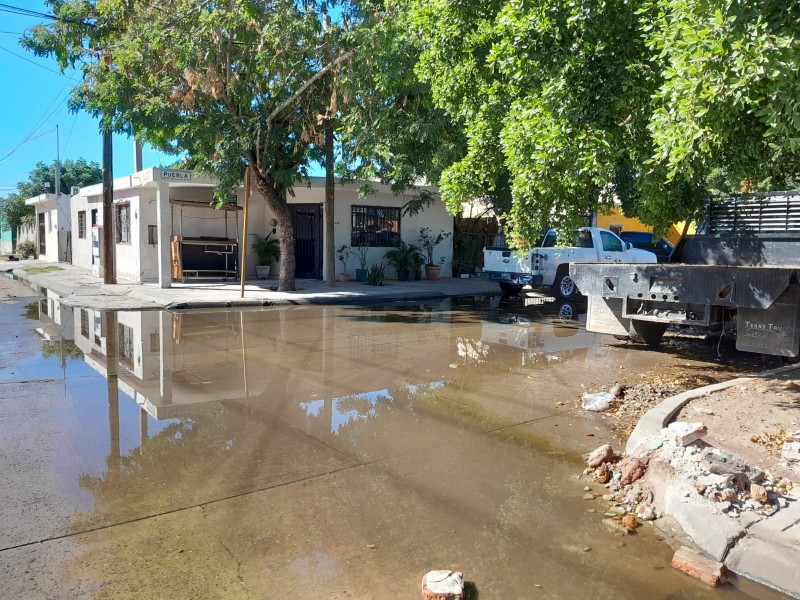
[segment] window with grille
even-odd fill
[[[118,204],[116,207],[116,243],[123,244],[130,244],[130,204]]]
[[[119,352],[119,362],[131,370],[134,365],[134,346],[133,331],[131,327],[122,324],[118,324],[118,338],[117,340]]]
[[[78,236],[81,240],[86,238],[86,211],[78,211]]]
[[[400,238],[400,207],[388,207],[352,205],[352,214],[351,246],[388,247],[394,246]]]
[[[158,233],[156,225],[148,225],[148,244],[154,246],[158,246]]]
[[[89,339],[89,318],[88,311],[84,309],[80,309],[80,326],[81,334],[84,338]]]

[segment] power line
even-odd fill
[[[76,82],[80,80],[69,76],[62,72],[57,71],[49,68],[34,61],[24,56],[15,53],[1,46],[0,49],[18,58],[36,66],[43,69]]]
[[[0,3],[0,12],[5,12],[18,15],[38,18],[83,25],[92,25],[84,21],[79,21],[67,18],[63,18],[53,14],[45,13],[11,5]]]

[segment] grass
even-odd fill
[[[64,270],[62,267],[57,266],[53,265],[37,267],[24,268],[25,272],[29,274],[40,274]]]

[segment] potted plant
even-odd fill
[[[256,253],[258,260],[258,264],[256,267],[256,275],[258,279],[268,279],[270,272],[270,265],[280,258],[280,251],[279,240],[271,238],[271,232],[265,237],[255,233],[251,248]]]
[[[368,272],[367,267],[368,264],[367,259],[367,254],[369,250],[369,245],[362,242],[362,245],[353,247],[352,250],[359,262],[360,268],[356,269],[356,280],[363,283],[367,281],[367,276]]]
[[[390,265],[394,267],[397,273],[397,279],[400,281],[408,281],[411,270],[416,266],[420,256],[419,249],[415,244],[409,244],[402,240],[398,240],[395,247],[386,252],[384,257]]]
[[[445,262],[445,258],[441,257],[439,261],[434,262],[434,250],[441,242],[450,237],[451,233],[446,233],[441,229],[435,236],[427,226],[420,229],[418,240],[420,247],[425,250],[426,258],[426,279],[433,280],[439,279],[441,266]]]
[[[347,269],[347,263],[353,252],[353,250],[345,244],[338,248],[336,252],[337,258],[343,267],[342,272],[340,272],[338,277],[341,282],[351,281],[351,276]]]

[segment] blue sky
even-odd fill
[[[80,73],[60,74],[55,60],[38,58],[19,46],[18,41],[23,31],[43,21],[36,18],[0,12],[0,78],[5,84],[0,99],[0,198],[16,190],[16,182],[25,180],[38,161],[49,163],[56,159],[56,137],[55,126],[59,125],[60,160],[83,158],[102,163],[102,142],[98,122],[85,113],[71,113],[66,106],[70,89],[80,80]],[[133,168],[133,141],[125,136],[114,136],[114,177],[130,174]],[[171,164],[176,158],[148,148],[144,150],[143,162],[145,167]],[[5,4],[43,12],[50,12],[41,0],[8,0]]]

